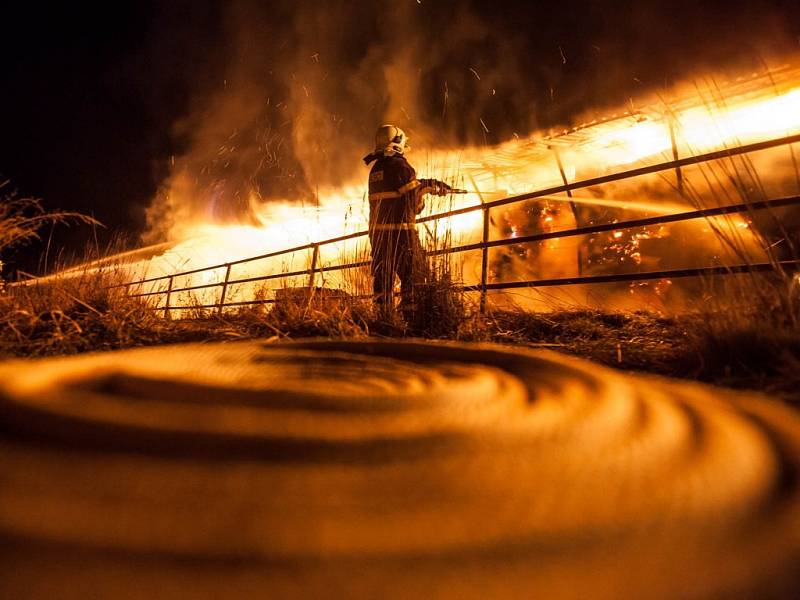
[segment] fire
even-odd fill
[[[706,152],[732,144],[743,144],[782,135],[787,135],[800,129],[800,88],[767,99],[738,101],[734,98],[718,105],[709,99],[703,105],[674,113],[671,117],[674,133],[670,133],[669,117],[659,122],[653,122],[643,117],[626,127],[621,127],[599,136],[584,148],[585,152],[596,154],[608,165],[624,166],[671,150],[673,137],[677,138],[678,145],[688,153]]]
[[[424,215],[475,205],[510,195],[521,194],[602,173],[618,171],[640,163],[659,162],[721,148],[800,132],[800,71],[784,70],[780,82],[761,77],[735,84],[724,98],[696,92],[670,104],[652,104],[552,136],[540,132],[493,147],[471,147],[445,151],[431,150],[409,156],[421,177],[434,176],[470,190],[468,194],[439,201],[430,200]],[[185,223],[173,232],[181,241],[159,256],[130,267],[139,276],[152,277],[219,264],[367,230],[366,182],[361,177],[340,188],[320,189],[315,202],[301,204],[291,200],[260,202],[255,197],[250,200],[259,225],[222,225],[201,221]],[[663,193],[653,200],[640,193],[638,181],[617,185],[618,198],[581,189],[572,197],[562,195],[541,200],[557,208],[543,215],[537,226],[551,230],[574,227],[580,213],[590,222],[603,210],[667,213],[692,209],[688,198],[669,189],[675,184],[660,182]],[[447,234],[449,244],[468,243],[481,240],[482,211],[473,211],[420,227],[421,236],[430,242]],[[535,256],[523,252],[525,260],[538,260],[535,275],[575,271],[580,239],[550,240]],[[621,262],[643,263],[642,242],[669,235],[669,231],[614,232],[606,237],[605,248],[613,248]],[[271,260],[239,265],[231,276],[235,279],[308,268],[312,253],[306,251]],[[321,249],[321,266],[330,265],[354,255],[366,256],[366,240],[362,238]],[[531,233],[531,223],[521,223],[519,215],[507,213],[505,234],[493,218],[493,237],[516,237]],[[220,269],[182,278],[182,286],[218,282],[223,275]],[[194,301],[214,303],[219,292],[217,287],[194,294]],[[239,298],[253,297],[256,283],[230,292]],[[340,274],[324,277],[324,284],[334,288],[345,285]],[[749,225],[741,219],[729,221],[740,235],[749,233]],[[172,302],[190,302],[190,295],[177,296]],[[543,265],[548,262],[559,267],[552,273]],[[272,288],[288,284],[274,279]],[[720,253],[716,246],[710,254]]]
[[[680,118],[681,132],[688,145],[703,150],[723,146],[732,142],[745,143],[796,132],[800,126],[800,88],[767,99],[719,109],[713,108],[697,108],[686,111]]]
[[[604,162],[621,166],[626,165],[663,152],[671,148],[671,140],[668,129],[664,123],[637,122],[629,127],[614,130],[600,136],[586,147],[583,151],[598,155]]]

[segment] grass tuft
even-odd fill
[[[141,298],[131,298],[108,286],[117,282],[117,276],[110,272],[34,284],[11,286],[0,298],[0,357],[37,357],[194,341],[218,341],[261,338],[277,340],[316,337],[357,339],[371,336],[392,337],[434,337],[467,341],[489,341],[508,345],[546,348],[585,358],[616,368],[705,381],[739,388],[762,389],[800,403],[800,330],[777,326],[775,322],[757,315],[716,312],[663,316],[649,311],[617,312],[594,310],[560,310],[548,313],[533,313],[522,310],[492,311],[485,315],[466,311],[463,299],[450,288],[429,293],[430,306],[425,318],[409,325],[400,320],[379,320],[370,300],[292,295],[273,307],[258,305],[239,308],[219,314],[207,312],[188,319],[164,319],[160,311],[155,311]]]

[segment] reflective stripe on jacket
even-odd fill
[[[372,231],[384,231],[409,230],[413,230],[417,227],[415,223],[374,223],[369,226]]]

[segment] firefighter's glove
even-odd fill
[[[433,181],[433,195],[443,196],[447,195],[452,189],[449,185],[443,182],[439,181]]]

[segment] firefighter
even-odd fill
[[[416,296],[419,289],[426,281],[428,272],[427,261],[416,230],[416,217],[424,208],[424,194],[445,195],[452,189],[446,183],[433,179],[417,179],[415,171],[405,158],[405,153],[410,149],[407,136],[400,128],[393,125],[382,125],[377,129],[374,152],[363,158],[367,166],[374,162],[369,175],[369,236],[371,245],[373,286],[375,300],[382,315],[387,316],[393,311],[394,303],[393,294],[395,275],[399,276],[401,284],[401,309],[406,319],[410,319],[416,307]]]

